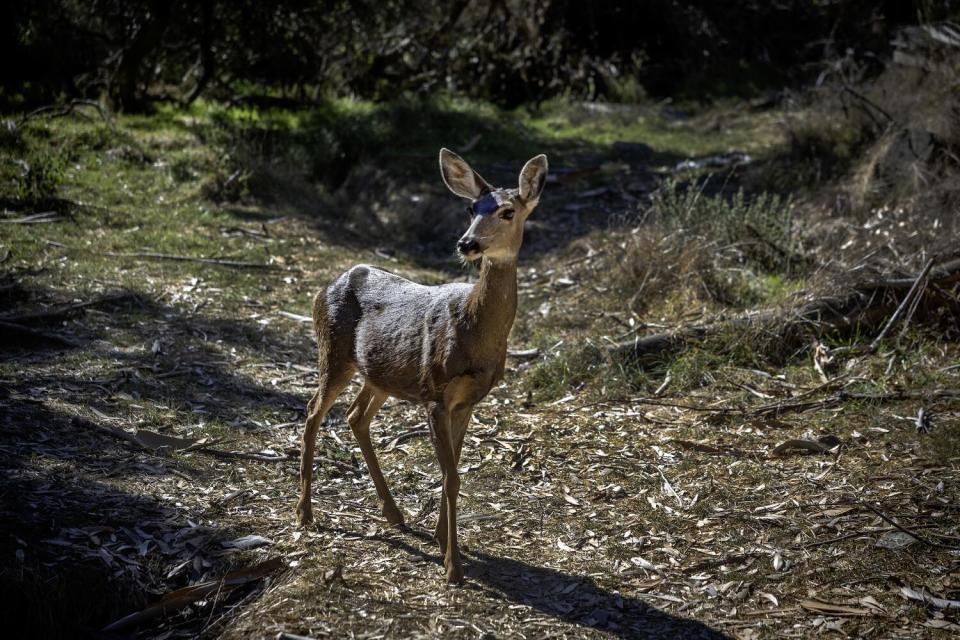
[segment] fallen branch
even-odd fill
[[[848,293],[812,299],[788,315],[778,309],[749,313],[730,320],[679,328],[671,332],[656,334],[618,343],[610,348],[610,355],[645,367],[662,362],[665,357],[680,350],[689,344],[726,331],[742,332],[752,328],[763,327],[777,343],[791,349],[809,343],[811,335],[837,334],[844,335],[855,332],[859,327],[876,325],[892,313],[894,322],[904,312],[896,313],[898,308],[911,306],[910,299],[915,303],[926,297],[932,308],[957,304],[941,294],[935,296],[929,291],[960,284],[960,259],[954,259],[934,267],[930,262],[917,277],[883,279],[853,287]],[[920,287],[921,280],[927,282],[929,286]]]
[[[122,293],[102,297],[87,301],[58,306],[47,310],[24,314],[0,316],[0,321],[10,323],[23,324],[52,321],[65,319],[80,310],[105,304],[114,304],[137,300],[136,294]]]
[[[630,403],[682,409],[707,413],[724,414],[739,414],[744,412],[740,409],[721,407],[711,407],[703,405],[690,403],[680,403],[664,400],[639,397],[629,399]]]
[[[927,262],[921,272],[916,279],[907,294],[903,299],[882,330],[871,343],[869,347],[869,352],[875,352],[879,345],[907,308],[911,306],[912,301],[922,292],[923,285],[922,285],[933,266],[934,262],[931,258]]]
[[[923,544],[935,548],[954,550],[960,549],[960,547],[953,545],[948,545],[931,540],[916,532],[898,523],[869,502],[858,499],[858,503],[870,510],[883,520],[900,531],[912,537]]]
[[[506,353],[507,357],[520,360],[533,359],[539,357],[540,353],[540,349],[534,348],[533,349],[521,350],[514,350],[508,349]]]
[[[164,595],[160,601],[142,610],[124,617],[103,628],[103,632],[118,632],[154,618],[174,612],[190,604],[213,594],[225,593],[238,587],[261,579],[284,568],[285,564],[279,556],[250,567],[225,574],[221,580],[205,582],[181,588]]]
[[[15,342],[21,346],[24,342],[31,343],[51,343],[63,346],[76,348],[82,346],[82,343],[62,334],[42,331],[28,327],[6,320],[0,319],[0,329],[2,329],[0,343],[11,344]]]
[[[105,255],[110,257],[127,258],[138,258],[169,261],[192,262],[239,268],[270,270],[284,270],[284,267],[279,265],[249,262],[229,259],[221,259],[191,256],[187,256],[152,252],[104,252],[100,255]]]
[[[816,409],[824,409],[849,401],[863,401],[879,403],[909,400],[960,399],[960,390],[939,389],[925,392],[914,392],[900,391],[885,393],[852,393],[841,391],[830,397],[818,400],[808,400],[797,402],[778,402],[760,406],[747,412],[754,415],[778,415],[789,412],[803,412]]]
[[[55,211],[47,211],[49,212],[44,212],[32,214],[16,219],[0,219],[0,223],[5,224],[38,224],[58,222],[62,219],[59,213]]]
[[[184,453],[196,453],[224,459],[240,459],[271,463],[290,462],[299,460],[299,451],[294,451],[287,455],[269,455],[257,453],[227,451],[211,448],[212,443],[206,443],[141,431],[136,434],[131,433],[123,429],[101,425],[80,416],[74,416],[71,420],[72,425],[89,429],[99,433],[128,443],[136,450],[146,452],[154,452],[162,448],[172,449]],[[323,456],[315,456],[314,461],[337,467],[342,470],[357,473],[359,469],[346,463]]]
[[[429,435],[429,429],[415,428],[404,432],[392,438],[388,437],[381,440],[381,444],[389,440],[389,443],[383,451],[387,452],[391,451],[401,444],[411,439]]]
[[[116,439],[119,439],[127,442],[142,450],[147,449],[138,441],[134,435],[122,429],[101,425],[85,418],[81,416],[73,416],[71,419],[71,426],[80,427],[92,430]]]
[[[282,310],[277,312],[279,315],[292,320],[303,323],[312,323],[313,321],[312,317]]]
[[[104,109],[99,103],[89,100],[74,99],[65,105],[48,105],[38,108],[22,117],[16,124],[16,128],[19,129],[28,121],[33,118],[42,115],[49,115],[49,117],[62,117],[75,112],[77,108],[83,106],[90,107],[96,110],[100,116],[112,131],[116,132],[115,124]],[[77,114],[87,119],[87,115],[77,111]]]

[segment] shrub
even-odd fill
[[[718,249],[722,251],[732,250],[739,254],[741,261],[756,264],[766,269],[790,271],[799,258],[799,246],[792,216],[794,204],[792,198],[764,192],[748,197],[741,188],[729,198],[721,194],[709,195],[705,192],[710,176],[698,185],[694,183],[684,184],[674,179],[667,180],[651,198],[651,208],[656,220],[669,232],[678,232],[703,238],[720,245]]]
[[[30,205],[40,205],[50,202],[56,198],[63,180],[66,161],[61,152],[50,150],[37,150],[29,153],[21,164],[22,170],[17,180],[16,194],[18,199]]]

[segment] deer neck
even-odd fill
[[[467,303],[468,314],[472,317],[474,326],[479,330],[478,337],[486,344],[500,348],[505,345],[515,317],[517,302],[517,266],[516,259],[505,261],[493,261],[484,257],[481,262],[480,276],[469,295]]]

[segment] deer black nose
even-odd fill
[[[466,255],[474,252],[479,251],[479,244],[476,240],[470,239],[460,239],[457,244],[457,249],[461,254]]]

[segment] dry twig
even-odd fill
[[[104,252],[100,255],[122,258],[138,258],[169,261],[192,262],[239,268],[270,270],[284,270],[284,267],[279,265],[249,262],[229,259],[224,259],[168,254],[152,252]]]
[[[955,550],[960,549],[960,546],[950,545],[945,544],[934,541],[900,524],[884,513],[879,508],[864,500],[858,500],[857,502],[900,531],[912,537],[923,544],[935,548]]]

